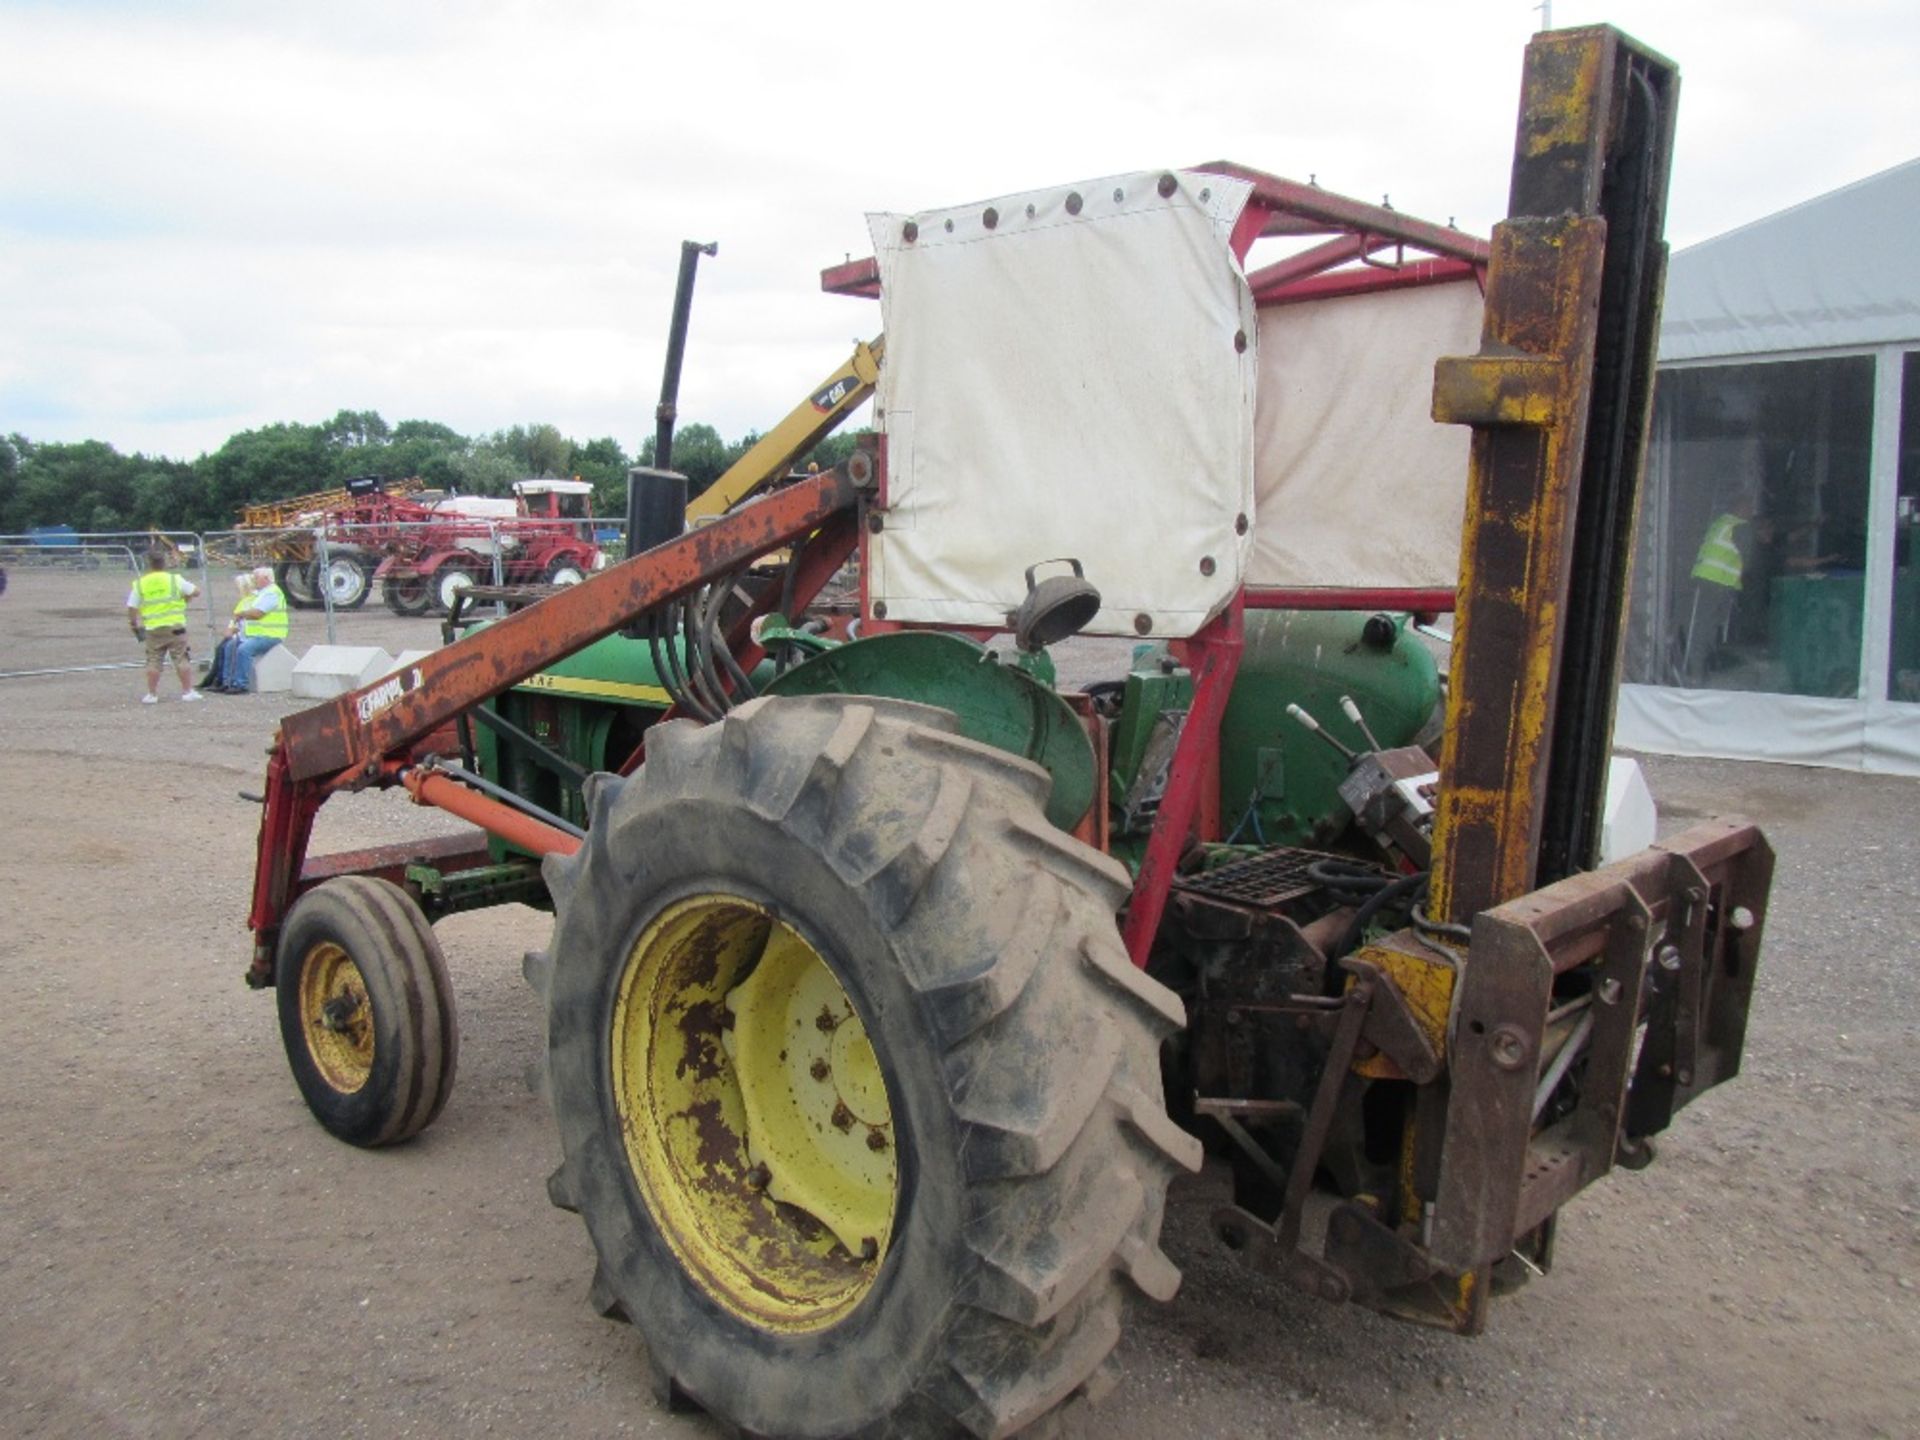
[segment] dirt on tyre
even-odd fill
[[[458,1036],[453,997],[440,947],[424,915],[404,890],[384,880],[352,875],[328,880],[302,896],[289,913],[276,949],[275,986],[282,1041],[298,1088],[313,1114],[328,1131],[347,1143],[370,1148],[396,1144],[418,1134],[437,1117],[451,1091],[457,1066]]]
[[[1158,1046],[1184,1019],[1178,999],[1130,965],[1112,918],[1128,887],[1124,870],[1046,823],[1042,769],[956,735],[948,713],[899,702],[821,696],[754,701],[709,728],[679,721],[650,731],[646,767],[632,779],[594,778],[589,838],[577,856],[546,862],[558,916],[550,952],[529,956],[528,975],[547,996],[548,1074],[564,1159],[549,1185],[554,1201],[581,1214],[597,1251],[594,1304],[640,1328],[662,1399],[704,1406],[731,1432],[771,1437],[1009,1435],[1104,1387],[1129,1292],[1170,1299],[1180,1277],[1157,1246],[1167,1183],[1177,1169],[1198,1167],[1200,1144],[1165,1117]]]

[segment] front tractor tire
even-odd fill
[[[1157,1246],[1167,1183],[1176,1169],[1198,1167],[1201,1146],[1166,1117],[1160,1096],[1159,1043],[1184,1021],[1178,999],[1130,965],[1112,917],[1128,888],[1124,870],[1046,823],[1042,769],[956,735],[949,713],[897,702],[820,696],[755,700],[708,728],[677,721],[650,731],[646,767],[630,780],[595,777],[589,838],[578,855],[546,864],[558,915],[550,954],[529,956],[529,975],[547,991],[548,1075],[564,1156],[549,1191],[583,1218],[598,1254],[594,1303],[640,1328],[662,1398],[702,1405],[731,1433],[771,1437],[1008,1435],[1103,1387],[1128,1290],[1169,1300],[1180,1277]]]
[[[382,577],[382,599],[386,606],[397,615],[411,617],[426,615],[433,606],[433,591],[430,577],[410,568],[394,567]]]
[[[457,1064],[458,1036],[452,992],[441,950],[423,913],[406,892],[385,880],[349,875],[326,881],[301,897],[287,916],[276,950],[275,987],[282,1040],[298,1089],[321,1126],[343,1141],[370,1149],[395,1144],[419,1134],[437,1117],[452,1089]]]

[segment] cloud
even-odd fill
[[[536,419],[634,445],[649,431],[680,240],[719,240],[720,256],[703,264],[680,408],[730,435],[771,425],[880,321],[876,307],[818,293],[819,268],[866,249],[863,211],[923,209],[1118,171],[1232,158],[1485,233],[1503,207],[1521,51],[1537,16],[1523,4],[1440,6],[1391,0],[1367,7],[980,0],[964,8],[837,12],[787,4],[639,7],[618,3],[260,6],[237,1],[166,6],[0,4],[10,83],[0,94],[0,428],[190,455],[247,426],[363,408],[481,431]],[[1902,160],[1920,128],[1908,76],[1920,51],[1911,5],[1701,0],[1684,7],[1623,0],[1608,15],[1680,59],[1685,74],[1670,234],[1696,240]],[[1557,24],[1601,19],[1601,5],[1560,0]]]

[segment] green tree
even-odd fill
[[[611,437],[602,437],[574,447],[572,458],[572,473],[593,485],[596,512],[604,514],[615,513],[625,508],[626,471],[631,467],[628,458],[617,440]]]
[[[861,436],[872,434],[870,427],[855,431],[843,431],[830,435],[820,442],[806,458],[802,468],[808,463],[816,463],[824,470],[844,463],[853,453]]]
[[[216,451],[195,461],[194,469],[201,486],[195,506],[196,528],[223,529],[236,524],[240,507],[332,487],[339,477],[321,427],[295,423],[279,423],[235,434]]]
[[[0,532],[11,532],[17,529],[14,514],[19,481],[19,471],[24,456],[31,446],[24,436],[16,433],[0,438]]]
[[[117,530],[125,528],[133,497],[132,476],[145,459],[122,456],[109,443],[90,441],[35,444],[18,461],[18,479],[9,531],[40,525],[68,523],[82,530]]]
[[[391,432],[382,417],[375,411],[357,411],[342,409],[330,420],[322,423],[318,428],[325,444],[338,449],[353,450],[382,444],[389,439]]]
[[[691,422],[678,427],[673,438],[670,459],[672,469],[688,477],[689,498],[696,497],[709,487],[748,446],[748,439],[729,447],[714,427],[700,422]],[[655,465],[655,437],[649,436],[643,444],[639,464]]]

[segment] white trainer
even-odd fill
[[[189,690],[180,697],[182,701],[197,701],[203,698],[201,694],[196,690]]]
[[[148,694],[140,698],[142,704],[154,704],[158,703],[158,697],[154,694]]]

